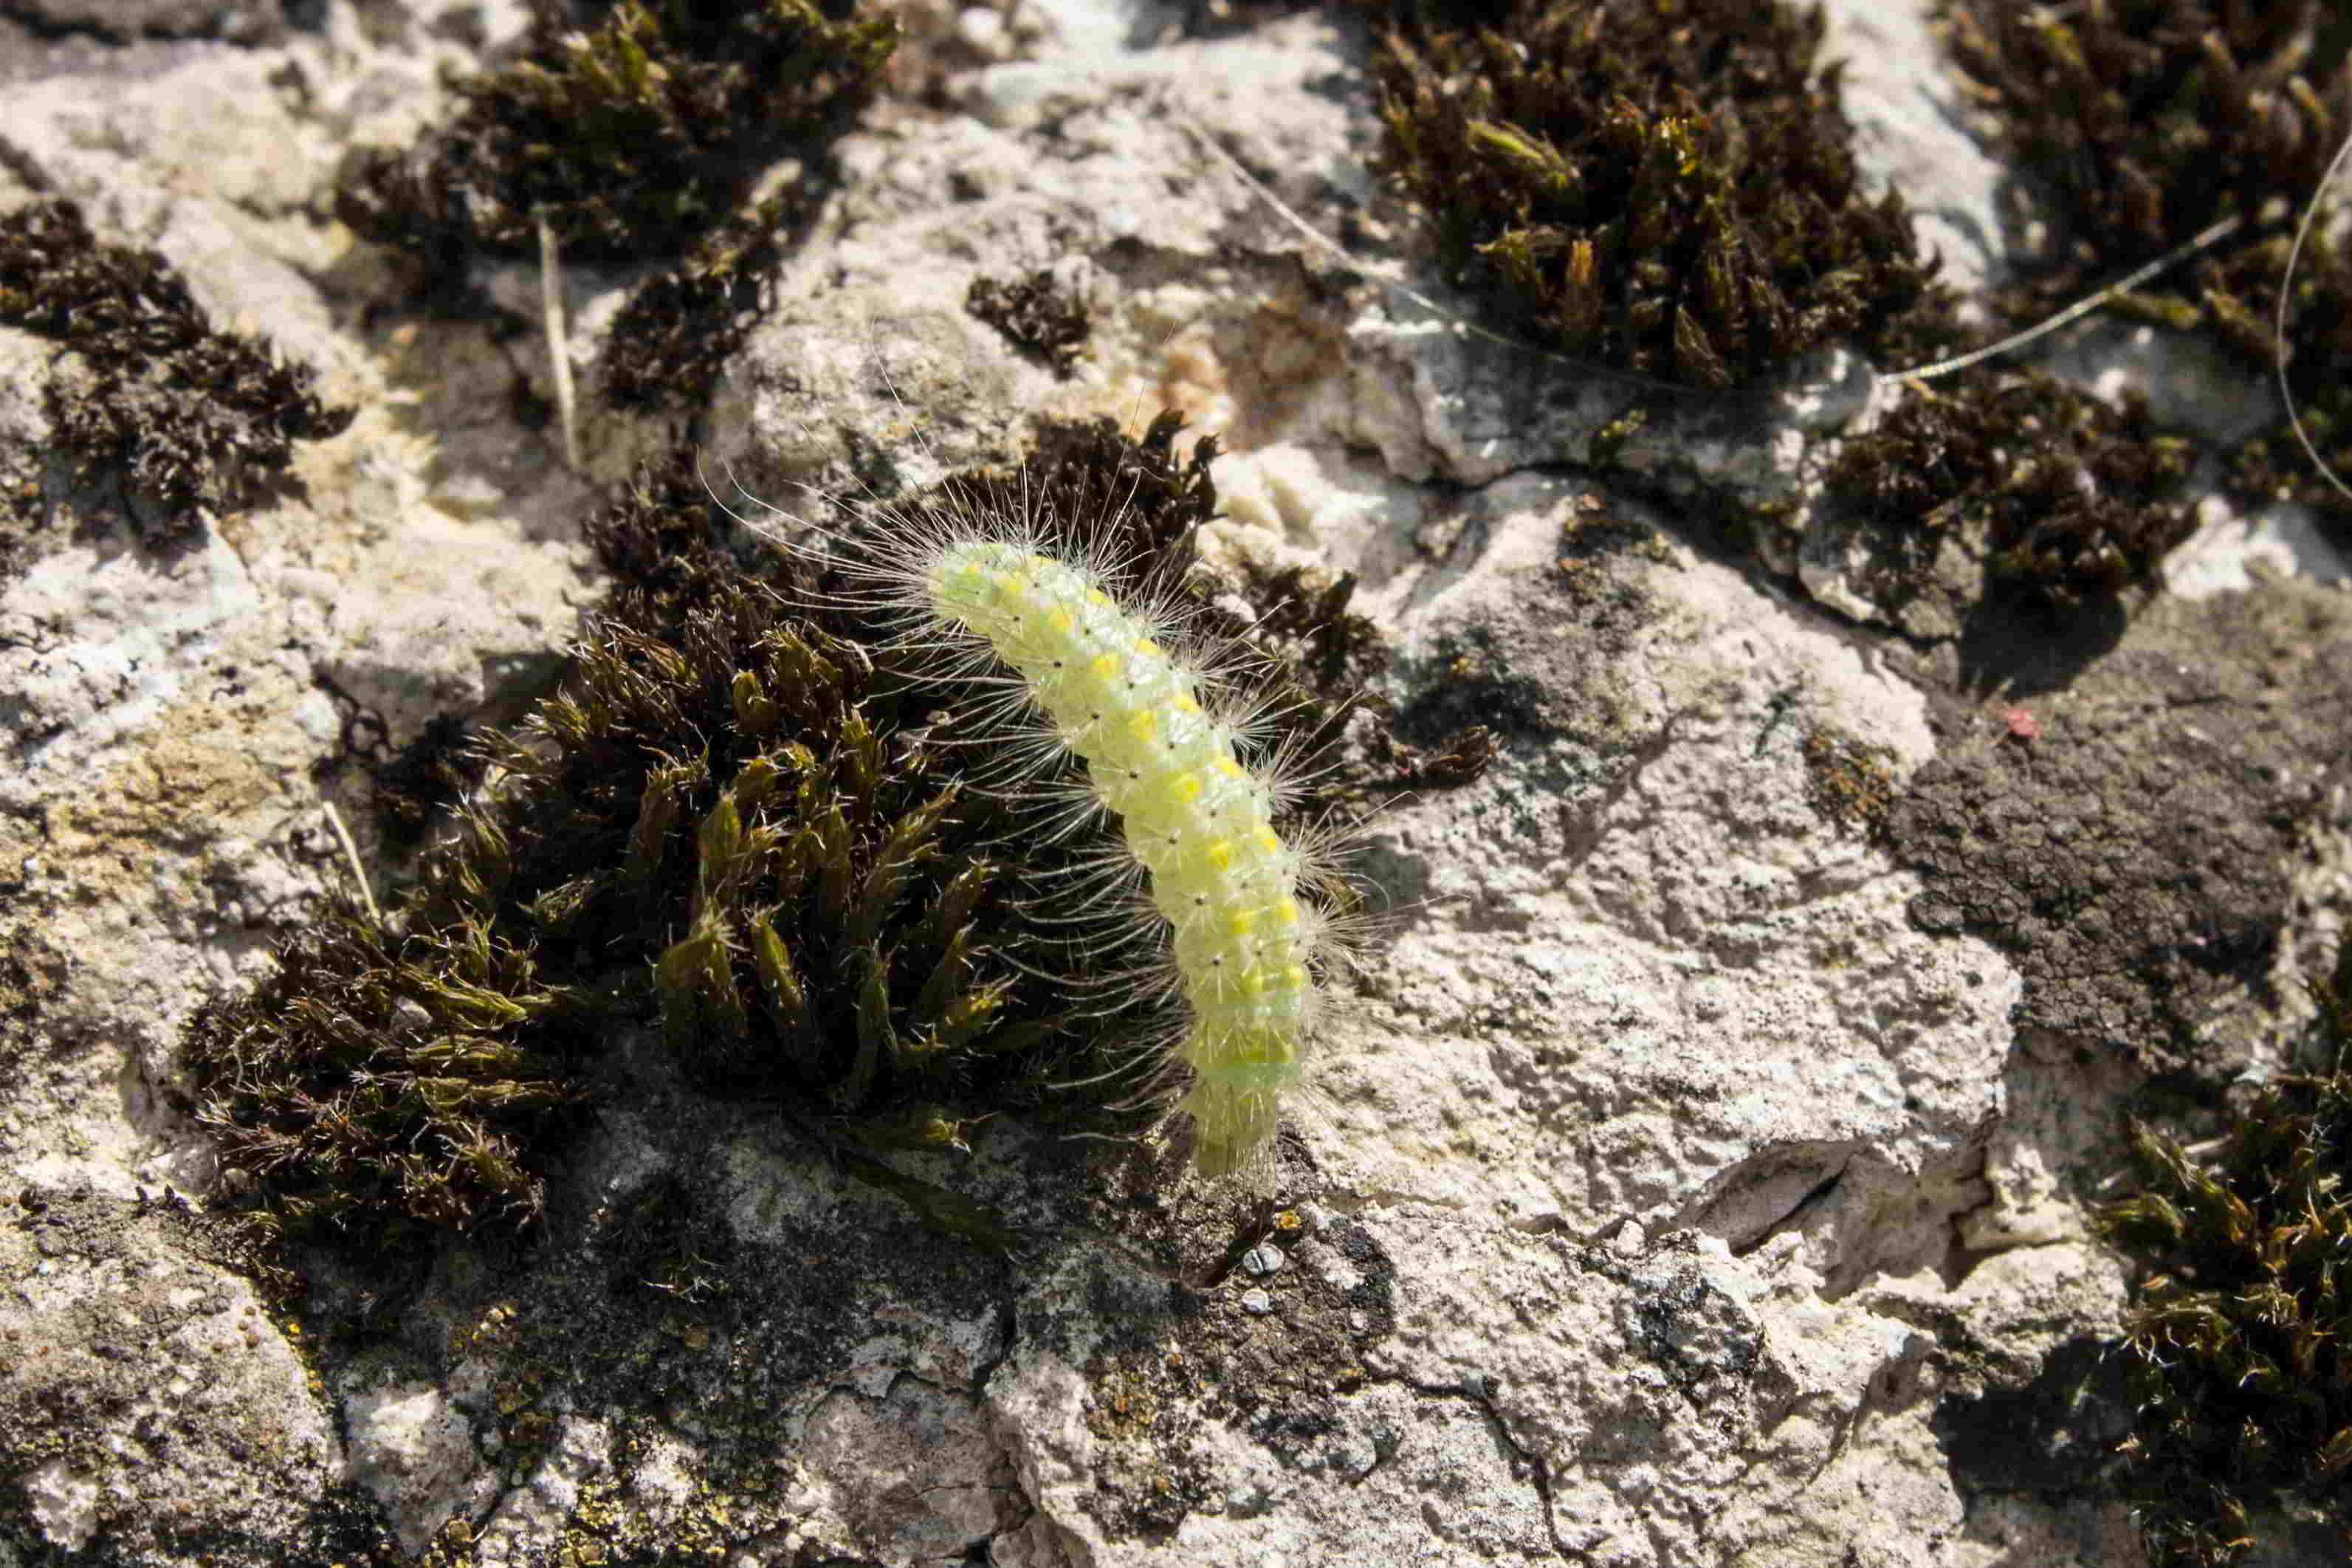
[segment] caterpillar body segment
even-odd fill
[[[1044,552],[1026,541],[978,537],[941,542],[920,574],[929,616],[972,637],[1015,673],[1064,745],[1083,762],[1093,795],[1118,818],[1126,850],[1145,873],[1150,904],[1167,926],[1167,948],[1187,1017],[1176,1050],[1192,1079],[1179,1109],[1192,1121],[1194,1167],[1208,1178],[1252,1171],[1268,1155],[1283,1093],[1300,1083],[1304,1044],[1318,1008],[1314,952],[1320,928],[1298,899],[1306,858],[1273,827],[1280,785],[1242,760],[1247,723],[1220,717],[1209,678],[1181,654],[1169,651],[1157,616],[1121,605],[1091,568]]]

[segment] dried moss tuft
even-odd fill
[[[1994,114],[2012,156],[2053,191],[2065,247],[2053,268],[2008,291],[2000,308],[2016,324],[2037,319],[2132,267],[2164,254],[2222,217],[2242,216],[2247,226],[2198,258],[2119,300],[2117,309],[2174,330],[2205,331],[2261,374],[2273,365],[2273,329],[2292,239],[2274,216],[2313,200],[2328,160],[2352,126],[2352,26],[2342,7],[2305,0],[2253,6],[2194,0],[2119,0],[2046,11],[1989,0],[1948,0],[1945,23],[1953,52]],[[2289,384],[2324,462],[2352,473],[2352,395],[2337,369],[2352,347],[2352,266],[2320,225],[2298,262],[2289,311]],[[2352,512],[2280,419],[2227,458],[2231,487],[2257,501],[2293,497],[2323,507],[2342,532]]]
[[[536,252],[537,214],[543,210],[569,258],[617,262],[671,253],[739,207],[758,169],[788,146],[820,137],[868,94],[898,40],[893,18],[856,19],[845,6],[802,0],[623,0],[592,28],[575,29],[562,0],[533,0],[533,21],[515,61],[457,87],[464,104],[455,121],[428,145],[407,154],[383,151],[362,156],[343,180],[337,213],[359,233],[446,264],[467,247]]]
[[[442,1228],[533,1222],[544,1204],[540,1158],[586,1097],[562,1042],[594,1006],[592,999],[544,981],[534,954],[497,931],[486,913],[450,908],[396,934],[350,910],[335,913],[284,945],[269,975],[248,994],[206,1005],[186,1029],[182,1056],[196,1094],[195,1119],[211,1132],[224,1167],[254,1190],[269,1227],[285,1237],[341,1237],[362,1247],[392,1247]],[[483,857],[483,846],[474,843],[436,863],[436,880]]]
[[[1059,374],[1067,375],[1084,351],[1091,327],[1085,304],[1061,285],[1050,269],[1040,269],[1010,284],[986,277],[975,279],[967,293],[966,307],[973,316],[1001,331],[1014,344],[1051,366]]]
[[[704,405],[723,367],[755,326],[781,254],[815,209],[807,185],[794,183],[728,220],[704,238],[678,266],[645,280],[634,289],[615,316],[599,377],[603,396],[615,409],[691,414]]]
[[[201,534],[205,516],[230,512],[256,499],[268,477],[287,468],[294,440],[330,437],[349,426],[354,411],[329,408],[315,395],[310,368],[281,363],[261,343],[216,331],[169,261],[152,249],[100,242],[71,199],[47,196],[0,218],[0,321],[64,344],[91,374],[89,385],[69,391],[68,378],[52,376],[48,395],[51,426],[83,483],[120,475],[153,507],[133,514],[151,548],[186,543]]]
[[[1979,369],[1928,387],[1914,387],[1876,429],[1848,441],[1825,477],[1825,491],[1871,529],[1879,570],[1901,578],[1927,572],[1946,540],[1958,540],[1986,553],[1994,580],[2057,606],[2074,608],[2149,577],[2161,557],[2193,530],[2193,514],[2176,494],[2192,462],[2189,443],[2158,429],[2143,400],[2133,396],[2120,410],[2042,373]]]
[[[2253,219],[2275,197],[2299,205],[2314,189],[2347,125],[2344,39],[2326,36],[2336,13],[2316,0],[2248,5],[2192,0],[2103,0],[2059,8],[2022,6],[2001,0],[1947,0],[1943,22],[1950,50],[1996,117],[2011,156],[2053,189],[2067,226],[2065,264],[2014,305],[2028,317],[2183,243],[2220,217],[2235,213]]]
[[[1833,338],[1854,339],[1883,358],[1900,360],[1948,334],[1932,263],[1920,260],[1900,196],[1865,197],[1837,96],[1837,67],[1816,68],[1822,16],[1752,0],[1698,0],[1663,8],[1642,0],[1515,0],[1487,26],[1449,22],[1431,5],[1387,32],[1378,63],[1389,175],[1428,215],[1447,266],[1466,271],[1512,329],[1565,353],[1630,371],[1710,389],[1747,384]]]
[[[2352,1511],[2344,1507],[2352,1468],[2352,1285],[2341,1277],[2352,1237],[2352,1077],[2344,1054],[2352,1041],[2352,943],[2345,944],[2317,996],[2322,1011],[2315,1046],[2326,1068],[2284,1077],[2235,1118],[2218,1147],[2194,1152],[2146,1128],[2132,1142],[2139,1190],[2100,1213],[2103,1232],[2136,1253],[2147,1269],[2129,1320],[2140,1427],[2127,1448],[2127,1481],[2157,1562],[2204,1567],[2245,1559],[2251,1515],[2290,1502],[2318,1503],[2341,1542],[2352,1534]]]

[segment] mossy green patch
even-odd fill
[[[1948,540],[1984,554],[1991,581],[2049,605],[2072,609],[2148,579],[2163,555],[2192,531],[2194,514],[2179,493],[2193,458],[2188,441],[2158,426],[2142,397],[2127,396],[2119,409],[2042,373],[1979,367],[1932,385],[1915,386],[1874,430],[1847,441],[1825,476],[1825,493],[1868,529],[1872,574],[1885,579],[1880,595],[1895,602]]]
[[[2129,1343],[2137,1357],[2138,1433],[2128,1447],[2127,1483],[2158,1563],[2217,1565],[2243,1560],[2251,1542],[2250,1516],[2294,1500],[2320,1506],[2341,1536],[2352,1527],[2344,1501],[2352,1465],[2352,1291],[2344,1263],[2352,1247],[2352,943],[2343,944],[2329,978],[2315,991],[2320,1012],[2311,1067],[2284,1075],[2235,1115],[2219,1142],[2192,1152],[2170,1137],[2142,1128],[2132,1140],[2138,1190],[2100,1212],[2102,1231],[2137,1255],[2146,1268],[2129,1320]]]
[[[1512,330],[1573,356],[1700,388],[1743,384],[1837,337],[1898,362],[1948,338],[1932,263],[1920,259],[1900,195],[1865,193],[1837,96],[1837,68],[1817,66],[1821,14],[1750,0],[1696,0],[1666,7],[1634,0],[1516,0],[1482,25],[1452,22],[1426,5],[1386,31],[1378,65],[1389,175],[1426,213],[1447,266],[1464,271]]]
[[[869,93],[898,40],[896,21],[804,1],[623,0],[591,28],[576,28],[561,0],[534,0],[532,23],[516,59],[457,87],[463,105],[452,122],[423,148],[363,155],[346,174],[337,214],[362,235],[446,264],[467,247],[536,252],[538,218],[543,212],[568,258],[625,261],[675,253],[738,208],[759,169],[794,143],[810,153]]]
[[[1995,116],[2011,156],[2053,197],[2062,246],[2052,266],[2006,292],[1998,308],[2017,324],[2039,319],[2131,268],[2166,254],[2220,220],[2237,217],[2242,226],[2172,273],[2119,299],[2115,309],[2164,327],[2208,333],[2256,374],[2268,375],[2280,351],[2274,335],[2293,240],[2284,219],[2317,198],[2327,163],[2352,127],[2352,26],[2342,8],[2310,0],[2248,6],[2194,0],[2122,0],[2052,11],[1988,0],[1947,0],[1944,23],[1952,51]],[[2288,383],[2324,463],[2352,472],[2352,398],[2338,368],[2352,344],[2352,265],[2321,223],[2296,263],[2287,310]],[[2226,458],[2226,482],[2256,503],[2290,497],[2322,505],[2340,531],[2352,526],[2352,504],[2316,471],[2282,417],[2256,432]]]
[[[120,477],[146,505],[131,508],[135,524],[150,547],[185,543],[200,536],[206,520],[250,503],[289,462],[294,440],[331,437],[350,426],[352,410],[329,408],[315,395],[310,369],[281,363],[264,344],[215,329],[181,276],[158,251],[99,240],[71,199],[46,195],[0,218],[0,322],[59,342],[91,373],[87,386],[53,374],[47,394],[52,430],[82,483]]]

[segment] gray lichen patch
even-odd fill
[[[2016,1021],[2130,1055],[2150,1069],[2225,1078],[2243,1065],[2265,1009],[2295,849],[2343,756],[2342,716],[2352,700],[2352,655],[2344,607],[2326,593],[2274,583],[2260,593],[2158,604],[2107,655],[2031,710],[2040,739],[2022,741],[2012,721],[1957,703],[1944,710],[1945,754],[1917,772],[1885,830],[1891,853],[1926,879],[1911,911],[1922,931],[1979,935],[2011,955],[2027,979]]]
[[[8,1478],[16,1527],[0,1526],[0,1543],[29,1525],[16,1544],[61,1555],[102,1541],[112,1563],[189,1562],[205,1550],[241,1554],[265,1540],[280,1552],[368,1561],[385,1538],[381,1523],[340,1476],[340,1443],[308,1363],[281,1330],[277,1310],[240,1272],[254,1264],[248,1243],[183,1206],[28,1186],[0,1209],[0,1274],[16,1282],[0,1300],[0,1477]]]

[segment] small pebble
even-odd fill
[[[1263,1278],[1279,1270],[1285,1261],[1285,1255],[1280,1248],[1261,1243],[1245,1253],[1242,1260],[1242,1268],[1253,1277]]]
[[[957,30],[966,43],[980,52],[993,54],[1004,41],[1004,27],[1003,16],[987,7],[972,6],[962,11],[957,17]]]
[[[1272,1312],[1273,1305],[1270,1294],[1262,1289],[1253,1289],[1242,1293],[1240,1303],[1244,1310],[1254,1315],[1265,1315]]]

